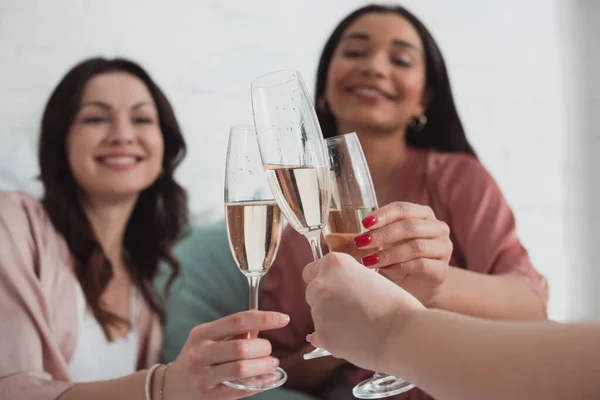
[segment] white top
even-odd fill
[[[74,382],[87,382],[114,379],[133,373],[137,370],[138,354],[138,330],[139,320],[137,291],[133,285],[131,289],[131,328],[127,335],[117,338],[113,342],[108,341],[102,328],[87,305],[81,286],[77,284],[77,307],[79,332],[78,339],[73,356],[70,362],[69,371]]]

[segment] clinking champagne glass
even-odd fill
[[[363,218],[378,207],[376,196],[369,169],[356,132],[330,138],[326,140],[330,164],[331,202],[328,223],[324,231],[326,241],[330,250],[347,253],[360,260],[361,256],[354,243],[354,237],[367,230],[362,225]],[[375,399],[393,396],[408,391],[416,386],[397,377],[376,372],[374,376],[358,384],[353,390],[354,397],[365,399]]]
[[[233,126],[230,131],[226,165],[224,197],[228,237],[232,253],[240,270],[248,279],[250,290],[250,309],[258,309],[258,293],[260,278],[266,274],[275,258],[280,241],[283,227],[283,218],[279,207],[275,201],[268,185],[260,157],[254,126]],[[282,385],[287,379],[287,375],[281,367],[273,373],[231,382],[224,382],[225,385],[242,390],[263,390],[272,389]],[[248,334],[249,338],[258,334],[254,332]]]
[[[252,81],[251,88],[253,114],[262,160],[270,186],[275,198],[287,220],[295,230],[306,237],[310,244],[315,260],[323,256],[320,241],[321,232],[327,222],[330,199],[329,167],[326,147],[312,102],[300,73],[293,70],[283,70],[260,76]],[[303,356],[308,359],[332,355],[324,349],[317,349]]]

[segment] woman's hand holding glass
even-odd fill
[[[165,398],[178,400],[197,399],[239,399],[255,393],[257,391],[244,391],[221,384],[226,381],[233,382],[258,376],[263,376],[276,372],[279,363],[277,359],[271,356],[271,346],[268,340],[256,338],[247,338],[246,333],[281,328],[287,325],[289,317],[281,313],[250,310],[231,315],[216,321],[200,325],[192,329],[180,354],[167,371],[164,394]]]
[[[404,202],[393,202],[374,211],[363,219],[363,225],[368,231],[355,237],[352,245],[348,244],[351,254],[369,268],[378,268],[381,274],[385,276],[418,298],[423,304],[428,305],[439,294],[449,269],[448,265],[453,249],[448,225],[437,219],[430,207]]]

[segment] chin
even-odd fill
[[[352,109],[348,108],[346,114],[339,116],[342,118],[337,118],[338,121],[344,121],[344,125],[357,126],[370,128],[379,130],[384,128],[388,129],[395,124],[390,119],[390,110],[385,111],[372,108],[356,108]]]
[[[87,192],[92,196],[100,198],[115,200],[122,200],[124,201],[129,200],[138,196],[145,190],[151,186],[153,182],[146,184],[138,184],[130,182],[111,182],[111,184],[101,185],[103,186],[98,185],[93,189]]]
[[[391,124],[389,121],[374,117],[375,118],[355,118],[351,121],[348,121],[348,125],[351,126],[356,127],[355,129],[362,131],[367,134],[371,131],[376,132],[380,132],[397,131],[395,124]]]

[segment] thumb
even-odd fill
[[[306,340],[315,347],[318,348],[324,348],[322,344],[322,342],[318,333],[317,332],[313,332],[312,334],[307,335]]]

